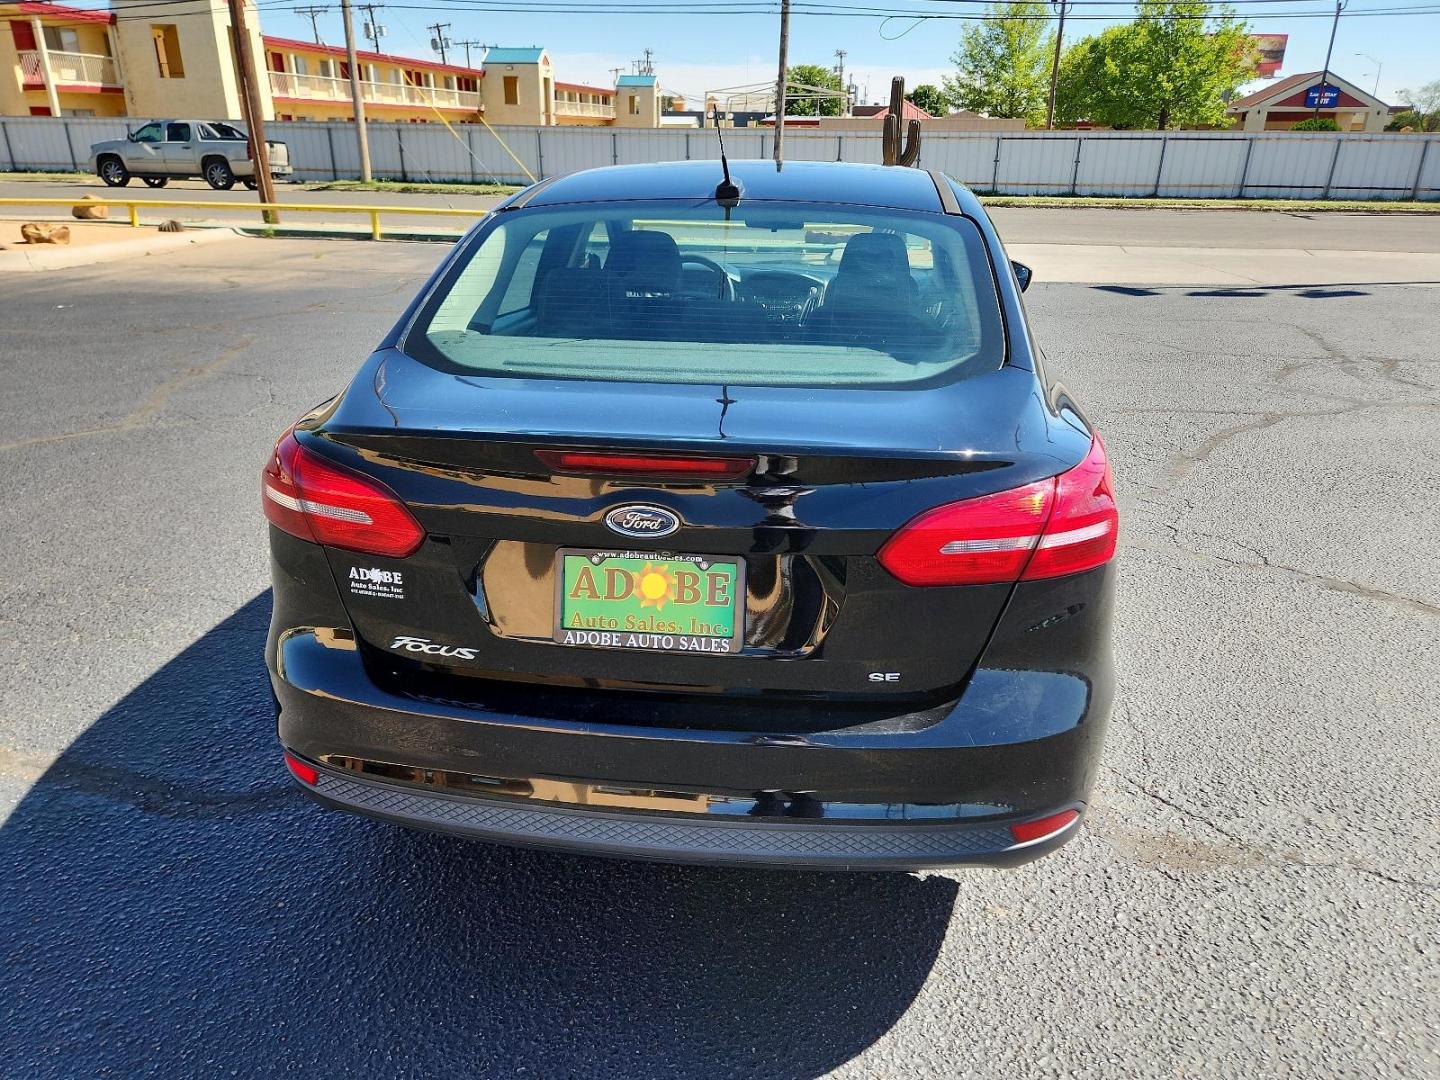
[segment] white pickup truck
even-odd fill
[[[124,139],[97,143],[90,147],[90,169],[109,186],[124,187],[136,176],[153,188],[165,187],[169,180],[202,176],[213,189],[229,190],[238,179],[253,190],[257,185],[254,163],[250,158],[248,137],[244,131],[225,121],[158,120],[147,123]],[[267,141],[272,177],[286,176],[292,172],[288,159],[288,149],[285,143]]]

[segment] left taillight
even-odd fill
[[[352,551],[402,559],[414,553],[424,540],[424,531],[395,493],[377,480],[336,464],[302,447],[291,429],[277,443],[262,474],[262,505],[266,518],[279,529],[305,540]]]

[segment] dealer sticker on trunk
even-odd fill
[[[648,552],[561,549],[556,557],[556,622],[553,640],[563,645],[716,654],[738,653],[743,643],[744,563],[737,558]]]

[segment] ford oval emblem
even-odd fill
[[[637,538],[663,537],[674,533],[680,527],[680,520],[677,515],[665,509],[650,505],[630,504],[614,508],[605,515],[605,525],[614,532],[626,537]]]

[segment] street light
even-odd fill
[[[1382,66],[1381,62],[1377,59],[1366,54],[1356,52],[1355,56],[1364,58],[1375,64],[1376,67],[1374,87],[1371,93],[1378,98],[1378,87]]]

